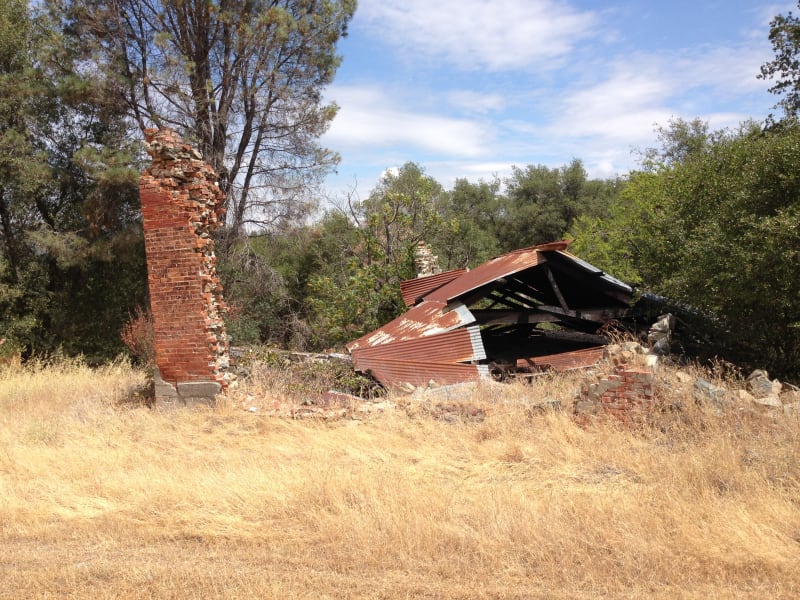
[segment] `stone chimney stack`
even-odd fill
[[[416,248],[414,262],[417,273],[417,278],[424,277],[440,273],[441,269],[439,265],[438,257],[433,254],[429,246],[423,241],[419,241]]]

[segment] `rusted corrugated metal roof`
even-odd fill
[[[606,282],[629,293],[633,293],[633,288],[621,281],[608,274],[587,262],[568,252],[562,250],[558,252],[559,255],[568,259],[573,264],[580,267],[587,272],[597,276]]]
[[[537,265],[539,261],[539,251],[534,247],[499,256],[481,265],[434,291],[425,297],[426,300],[447,302],[495,281],[512,274]]]
[[[405,282],[401,286],[406,304],[418,303],[401,316],[372,332],[348,344],[356,370],[370,372],[385,385],[394,386],[404,382],[419,385],[432,380],[442,384],[472,380],[489,375],[489,364],[496,364],[498,369],[510,361],[516,370],[543,368],[562,370],[590,366],[602,358],[603,347],[592,347],[541,356],[535,356],[537,351],[547,351],[537,326],[543,321],[554,321],[568,332],[572,330],[583,335],[613,318],[627,315],[627,303],[632,296],[632,288],[564,251],[570,242],[562,241],[518,250],[497,257],[469,271],[453,271]],[[495,314],[503,315],[503,340],[498,339]],[[466,304],[480,307],[478,326],[466,327],[478,321]],[[485,349],[491,338],[494,356],[487,356]],[[576,340],[572,347],[598,342]]]
[[[404,281],[400,283],[402,297],[404,302],[407,306],[412,306],[421,298],[430,292],[455,279],[467,272],[467,269],[458,269],[437,274]]]
[[[347,347],[351,352],[359,348],[387,344],[392,342],[415,339],[451,330],[474,322],[475,318],[463,304],[453,303],[449,307],[446,303],[426,300],[410,309],[404,314],[376,330],[349,343]]]
[[[393,387],[406,383],[416,386],[425,385],[432,381],[440,385],[459,383],[476,380],[490,375],[487,365],[476,365],[457,363],[443,363],[424,361],[397,360],[381,357],[380,358],[364,359],[359,370],[369,373],[385,385]]]
[[[593,275],[597,276],[608,284],[619,288],[628,294],[633,292],[631,287],[618,280],[571,254],[565,251],[570,242],[566,241],[561,241],[519,250],[502,255],[488,261],[447,284],[440,287],[424,297],[429,300],[446,301],[461,297],[469,292],[529,268],[537,266],[545,260],[541,254],[545,252],[554,252],[576,266]]]
[[[521,369],[533,367],[544,368],[550,368],[556,371],[564,371],[572,369],[589,367],[594,365],[602,359],[604,354],[604,346],[588,348],[578,350],[542,356],[517,359],[517,367]]]
[[[400,341],[352,350],[353,363],[356,368],[360,367],[362,359],[372,359],[381,357],[402,360],[446,362],[465,362],[482,360],[486,358],[479,328],[475,326],[471,326],[411,340]]]

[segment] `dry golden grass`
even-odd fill
[[[6,367],[0,378],[0,598],[571,598],[624,597],[795,598],[800,596],[800,421],[737,411],[716,415],[685,400],[682,410],[661,416],[659,425],[629,429],[607,421],[580,428],[565,414],[533,411],[534,403],[551,398],[568,402],[578,386],[576,378],[542,379],[529,386],[480,386],[461,404],[489,406],[487,418],[434,419],[429,404],[397,399],[399,409],[359,420],[293,421],[242,411],[240,395],[267,395],[255,382],[212,409],[181,410],[168,413],[120,404],[130,386],[142,382],[142,375],[121,364],[94,371],[73,362],[50,367]]]

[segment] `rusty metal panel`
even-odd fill
[[[487,365],[471,365],[459,363],[452,364],[405,360],[394,360],[380,357],[375,358],[363,359],[360,370],[365,372],[369,371],[379,382],[388,387],[396,387],[406,383],[416,386],[425,385],[432,381],[440,385],[444,385],[472,381],[482,378],[490,377]]]
[[[467,272],[467,269],[457,269],[433,275],[402,281],[400,285],[404,303],[408,306],[413,306],[417,300],[421,298],[430,292],[453,280]]]
[[[351,352],[359,348],[375,346],[400,341],[417,339],[451,330],[472,323],[476,320],[467,307],[460,303],[447,303],[426,300],[410,309],[405,313],[383,326],[348,344],[347,348]]]
[[[539,264],[539,251],[537,247],[533,247],[501,255],[479,266],[427,295],[425,300],[446,302],[460,297],[469,292],[507,276],[535,266]]]
[[[593,281],[603,280],[603,293],[631,293],[628,286],[566,252],[569,242],[562,241],[519,250],[499,256],[469,271],[459,270],[403,282],[400,287],[407,306],[419,301],[404,314],[376,330],[348,344],[355,369],[370,373],[385,386],[397,386],[404,383],[423,386],[431,380],[442,385],[489,377],[489,366],[464,363],[498,358],[487,355],[479,326],[466,327],[477,322],[476,314],[484,325],[496,316],[508,319],[509,309],[477,310],[474,315],[464,303],[478,300],[475,290],[484,289],[491,299],[513,308],[517,320],[527,323],[566,317],[604,321],[613,316],[625,316],[628,309],[612,305],[586,309],[569,309],[563,299],[561,308],[548,305],[558,299],[546,297],[547,306],[541,304],[537,267],[551,260],[551,264],[563,263],[583,277],[574,277],[572,294],[581,292],[583,280],[591,287]],[[527,341],[516,347],[512,339],[500,354],[515,362],[517,371],[549,368],[560,371],[592,366],[603,358],[604,346],[599,346],[549,355],[524,357],[537,350]],[[540,315],[534,320],[526,316],[534,307]],[[578,332],[567,332],[561,335],[585,335]],[[550,277],[552,288],[558,288]]]
[[[549,355],[517,359],[517,368],[522,369],[534,367],[543,368],[550,368],[557,371],[564,371],[572,369],[589,367],[594,365],[603,358],[605,348],[601,346],[589,348]]]
[[[422,361],[431,361],[439,363],[455,363],[481,360],[487,358],[478,326],[472,326],[412,340],[401,341],[353,350],[352,354],[354,367],[358,370],[362,370],[362,359],[380,359]]]
[[[545,251],[565,251],[566,249],[574,240],[561,240],[558,241],[540,244],[534,247],[536,250],[544,252]]]
[[[633,294],[633,288],[621,281],[608,274],[587,262],[568,252],[564,251],[559,251],[558,254],[589,273],[597,276],[607,283],[629,294]]]

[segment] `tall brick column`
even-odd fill
[[[139,179],[151,306],[154,322],[157,370],[156,377],[156,401],[161,404],[210,401],[229,384],[229,346],[221,315],[226,309],[215,267],[214,245],[211,234],[219,225],[224,212],[222,205],[224,195],[218,187],[218,177],[197,151],[183,141],[177,133],[168,129],[149,129],[144,133],[152,163]]]

